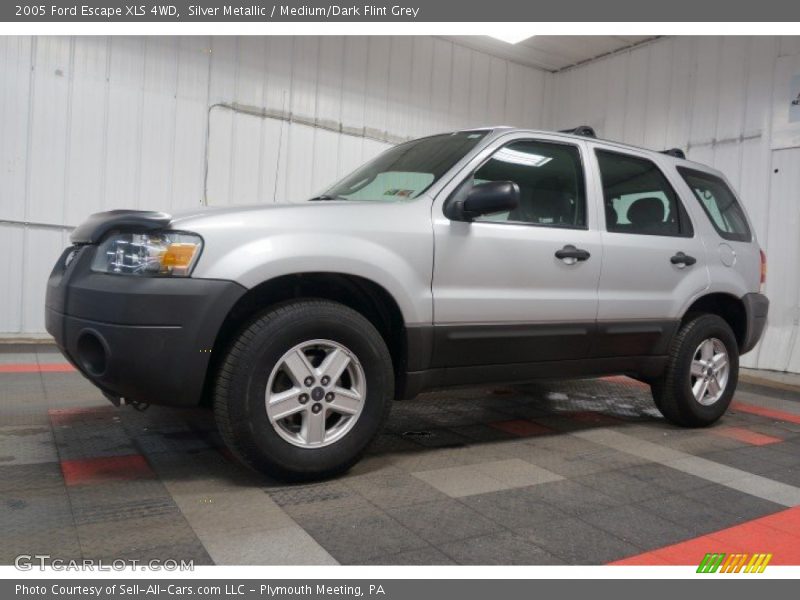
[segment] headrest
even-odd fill
[[[634,225],[649,225],[663,223],[665,219],[665,210],[663,201],[659,198],[655,197],[646,197],[635,200],[628,208],[627,217],[630,223]]]

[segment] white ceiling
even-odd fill
[[[551,71],[557,71],[653,39],[653,36],[534,36],[516,44],[511,44],[486,36],[446,36],[446,39],[462,45],[523,64]]]

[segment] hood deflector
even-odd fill
[[[172,219],[171,215],[162,212],[152,211],[126,210],[112,210],[93,214],[85,221],[73,230],[70,239],[73,244],[97,244],[109,231],[121,229],[137,231],[148,231],[166,228]]]

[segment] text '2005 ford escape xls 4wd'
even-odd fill
[[[743,209],[720,172],[683,159],[679,151],[655,152],[595,139],[585,127],[568,134],[497,128],[431,136],[391,148],[309,202],[193,211],[173,216],[155,212],[115,211],[97,214],[78,227],[50,277],[47,294],[47,328],[74,365],[113,401],[177,405],[213,404],[220,431],[233,452],[248,465],[280,477],[299,479],[331,475],[351,467],[382,427],[393,401],[436,387],[605,374],[627,374],[650,383],[657,406],[669,421],[684,426],[707,426],[722,417],[737,383],[739,355],[752,349],[763,331],[769,301],[760,293],[766,266]]]

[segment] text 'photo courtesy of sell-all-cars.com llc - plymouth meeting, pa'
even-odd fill
[[[70,361],[114,403],[212,406],[221,435],[234,455],[249,466],[288,481],[332,476],[352,467],[381,429],[394,402],[434,388],[487,383],[522,383],[542,378],[626,374],[649,384],[658,410],[673,424],[696,428],[714,423],[728,408],[737,383],[739,356],[754,348],[764,329],[769,302],[762,292],[766,263],[743,208],[720,171],[685,159],[681,150],[648,150],[598,139],[588,126],[560,133],[498,127],[435,135],[394,146],[307,202],[230,208],[200,208],[177,214],[124,210],[95,214],[77,228],[49,278],[46,303],[46,327]]]

